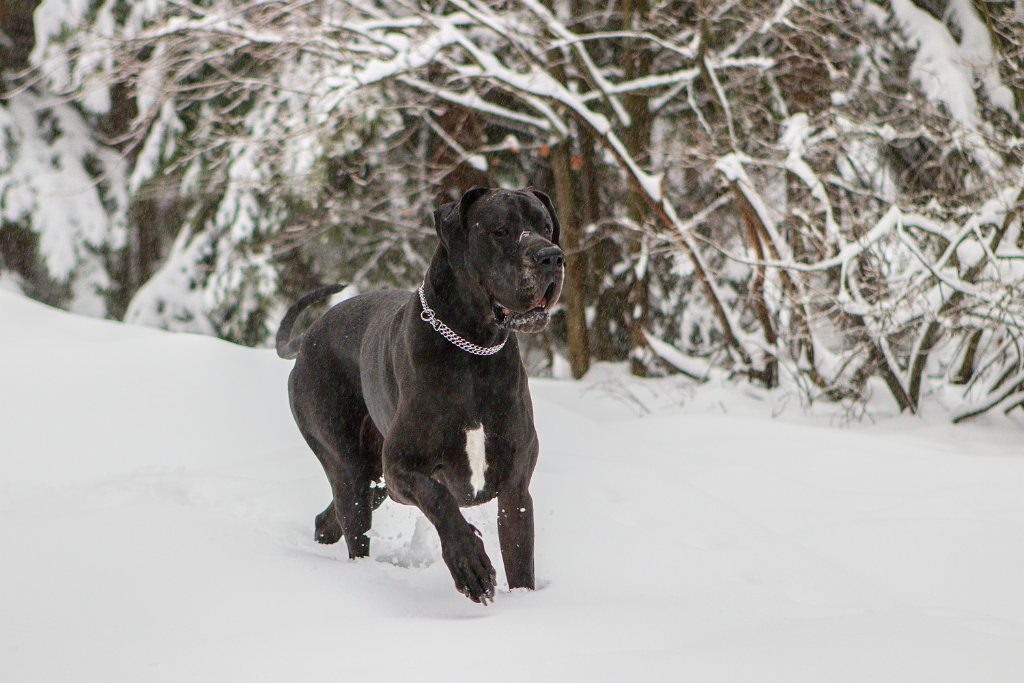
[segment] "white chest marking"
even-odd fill
[[[478,427],[466,429],[466,453],[471,474],[470,481],[474,494],[478,494],[485,486],[485,473],[488,467],[486,456],[486,434],[481,423]]]

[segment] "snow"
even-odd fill
[[[547,120],[538,118],[497,105],[485,100],[475,91],[461,93],[438,87],[426,81],[409,77],[402,77],[401,81],[415,88],[432,94],[442,99],[483,113],[526,124],[541,130],[547,131],[551,129],[551,125]]]
[[[164,263],[134,295],[125,313],[125,320],[130,323],[204,334],[214,334],[214,327],[207,317],[194,313],[205,309],[205,293],[201,286],[199,268],[211,250],[210,236],[203,234],[195,235],[186,227],[182,227]]]
[[[522,0],[522,4],[532,13],[542,20],[549,29],[557,38],[570,44],[584,68],[588,77],[593,83],[594,87],[601,92],[622,125],[627,128],[631,126],[631,118],[619,99],[612,92],[613,84],[609,82],[602,71],[597,67],[586,48],[584,42],[575,40],[576,34],[567,29],[552,13],[548,8],[535,0]]]
[[[909,0],[893,0],[892,10],[906,35],[917,44],[918,51],[913,62],[912,73],[930,99],[944,103],[951,116],[969,128],[976,126],[979,118],[972,83],[973,77],[970,66],[961,60],[959,45],[941,22],[916,6]]]
[[[44,54],[49,46],[52,38],[57,37],[66,27],[77,25],[86,15],[91,4],[89,0],[43,0],[34,11],[33,18],[34,34],[34,43],[32,59],[33,63],[41,63]]]
[[[822,206],[825,216],[825,223],[827,232],[833,239],[837,239],[840,231],[833,214],[829,198],[824,186],[817,175],[803,157],[806,141],[810,134],[810,124],[807,114],[801,112],[792,116],[785,121],[783,127],[783,132],[780,142],[788,151],[786,162],[786,168],[803,181],[815,198]]]
[[[1012,98],[1000,81],[987,31],[969,3],[963,5],[963,0],[955,0],[952,5],[963,33],[962,44],[958,44],[943,23],[915,5],[911,0],[891,0],[892,11],[904,34],[917,48],[911,67],[911,75],[929,99],[944,104],[950,115],[963,126],[961,141],[971,152],[977,162],[986,172],[994,175],[1002,165],[1002,160],[987,144],[979,130],[981,121],[974,90],[976,70],[989,95],[997,106],[1013,109]]]
[[[714,368],[710,363],[703,359],[688,356],[673,346],[645,331],[645,338],[652,351],[660,358],[679,371],[692,378],[702,380],[712,374]]]
[[[0,573],[0,681],[137,681],[314,680],[375,674],[421,681],[448,681],[471,675],[493,680],[545,680],[854,681],[1017,681],[1024,666],[1024,465],[1019,426],[992,418],[953,428],[940,413],[931,420],[889,417],[875,407],[876,424],[830,426],[837,416],[811,416],[774,404],[769,394],[712,383],[698,388],[685,379],[635,380],[614,366],[597,366],[584,382],[532,380],[542,452],[534,483],[539,591],[499,591],[494,605],[483,608],[458,595],[441,560],[436,535],[416,510],[386,502],[375,517],[371,560],[348,561],[341,546],[321,546],[312,541],[312,520],[329,499],[326,480],[292,423],[284,389],[291,362],[214,339],[70,316],[0,289],[0,426]],[[499,568],[494,504],[466,511]]]
[[[155,176],[161,168],[161,160],[166,164],[175,155],[177,136],[185,131],[185,126],[178,117],[172,100],[168,99],[160,106],[158,115],[137,157],[128,182],[129,189],[133,194],[137,193],[144,183]]]
[[[57,280],[68,280],[82,260],[86,247],[119,246],[124,240],[127,201],[123,191],[123,178],[120,158],[94,141],[85,121],[70,105],[26,93],[0,104],[0,221],[24,225],[39,236],[39,250],[49,274]],[[88,170],[90,161],[100,169],[106,182],[101,186]]]
[[[981,82],[991,102],[1006,112],[1016,122],[1018,118],[1012,91],[1002,83],[998,69],[997,60],[989,31],[970,0],[950,0],[950,10],[960,27],[963,34],[960,41],[961,58],[973,68],[975,74]]]

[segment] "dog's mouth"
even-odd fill
[[[512,331],[533,332],[539,331],[546,326],[550,318],[549,309],[553,306],[556,289],[555,283],[551,283],[540,298],[535,303],[532,307],[524,311],[516,311],[496,300],[492,304],[495,322],[500,326]]]

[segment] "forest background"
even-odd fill
[[[556,200],[568,264],[562,304],[549,331],[528,341],[531,370],[582,377],[594,361],[626,361],[637,376],[681,372],[700,380],[716,373],[802,397],[858,405],[880,392],[905,411],[918,412],[929,395],[956,401],[956,419],[1024,405],[1024,134],[1024,0],[737,0],[479,1],[5,0],[0,6],[0,286],[75,312],[221,337],[245,345],[267,345],[285,308],[301,294],[325,282],[348,282],[358,289],[416,286],[435,246],[430,210],[474,185],[539,187]]]

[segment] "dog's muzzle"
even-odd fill
[[[534,268],[533,279],[542,283],[547,281],[547,286],[525,311],[517,311],[512,307],[498,301],[494,301],[494,311],[495,321],[501,326],[511,331],[540,332],[550,321],[550,310],[555,304],[560,293],[565,259],[564,252],[558,247],[553,245],[537,250],[532,257]]]

